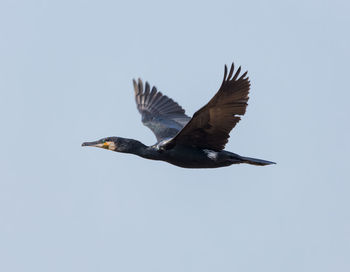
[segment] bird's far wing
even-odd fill
[[[227,73],[227,66],[225,65],[224,79],[220,88],[214,97],[203,107],[194,114],[192,118],[182,130],[172,139],[166,142],[162,148],[169,149],[178,144],[193,146],[200,148],[212,149],[218,151],[224,149],[225,145],[228,141],[230,131],[233,129],[240,119],[239,115],[244,115],[247,105],[250,82],[246,72],[239,77],[241,69],[240,66],[234,75],[234,64],[232,64],[228,76]]]
[[[178,104],[160,92],[153,86],[151,90],[147,81],[144,89],[143,82],[139,79],[137,83],[134,79],[133,82],[135,93],[135,99],[137,106],[137,108],[141,115],[143,124],[152,130],[156,137],[158,142],[162,141],[162,140],[174,137],[187,123],[191,119],[185,113],[184,109]]]

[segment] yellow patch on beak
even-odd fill
[[[107,141],[109,142],[104,142],[101,146],[102,148],[107,149],[114,151],[116,146],[115,147],[115,143],[111,141]]]

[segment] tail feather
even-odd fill
[[[275,162],[268,161],[254,158],[246,157],[244,157],[240,156],[240,159],[241,157],[243,163],[246,163],[254,165],[263,166],[267,165],[276,164]]]

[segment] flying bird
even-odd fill
[[[134,154],[147,159],[164,161],[183,168],[215,168],[244,163],[261,166],[275,164],[274,162],[243,156],[224,150],[230,132],[240,120],[240,116],[245,114],[250,86],[250,82],[246,72],[240,75],[241,66],[235,71],[233,62],[229,71],[225,66],[223,81],[215,96],[204,106],[195,113],[192,118],[186,115],[184,109],[175,101],[159,92],[156,87],[151,87],[147,81],[144,85],[141,79],[133,80],[137,108],[141,115],[143,124],[152,130],[158,142],[151,146],[147,146],[137,140],[118,137],[108,137],[92,142],[84,142],[81,146],[90,146],[102,148],[118,152]]]

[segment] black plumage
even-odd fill
[[[142,81],[139,79],[137,83],[134,79],[133,82],[135,93],[135,99],[138,111],[139,111],[142,117],[142,121],[144,125],[150,128],[155,135],[159,143],[161,140],[174,137],[188,122],[191,118],[186,115],[184,109],[170,98],[157,91],[156,87],[152,87],[152,91],[150,93],[150,87],[147,81],[144,90]]]
[[[255,165],[264,165],[273,164],[273,162],[241,156],[237,154],[223,150],[228,140],[230,132],[240,120],[240,116],[245,114],[250,86],[250,82],[246,72],[240,75],[241,67],[234,71],[234,64],[232,64],[229,73],[226,65],[222,83],[216,95],[204,106],[195,113],[192,118],[186,115],[184,109],[177,103],[160,92],[155,87],[151,88],[147,81],[144,87],[142,80],[133,81],[137,108],[141,115],[143,124],[152,130],[158,140],[154,146],[147,146],[135,140],[118,137],[109,137],[93,142],[83,143],[83,146],[95,146],[125,153],[131,153],[148,159],[165,161],[178,166],[188,168],[215,168],[240,163],[247,163]]]

